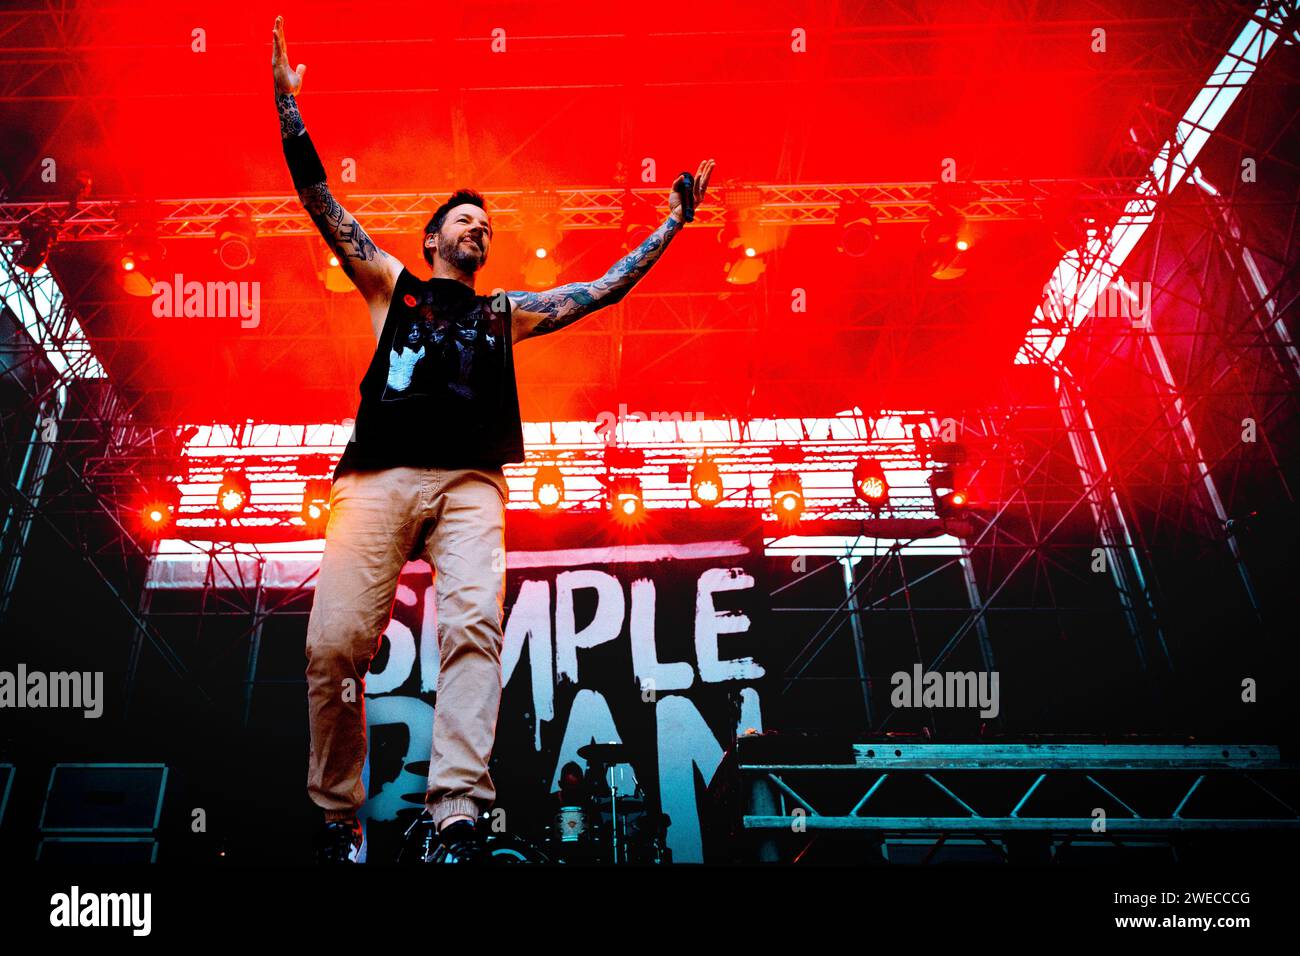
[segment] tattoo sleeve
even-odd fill
[[[305,127],[296,104],[296,100],[292,94],[276,91],[276,102],[279,115],[281,133],[282,139],[288,139],[305,131]]]
[[[541,292],[508,292],[512,305],[518,309],[541,314],[545,317],[532,328],[530,335],[541,335],[559,330],[594,312],[621,301],[657,261],[670,241],[682,228],[682,223],[670,216],[644,241],[620,260],[601,278],[590,282],[571,283]]]
[[[368,261],[388,255],[378,248],[358,222],[348,214],[333,196],[326,182],[299,190],[299,197],[310,217],[332,250],[338,257],[345,273],[355,281],[356,277],[350,260]]]
[[[387,254],[378,248],[358,222],[334,198],[321,170],[321,181],[298,187],[298,196],[309,216],[339,260],[344,272],[356,283],[357,277],[352,261],[368,262],[376,259],[387,258]],[[317,169],[320,163],[305,134],[305,127],[294,98],[291,94],[277,91],[276,97],[282,140],[291,141],[302,136],[294,145],[305,144]],[[293,150],[286,144],[286,156],[293,156]],[[295,159],[290,158],[291,171]]]

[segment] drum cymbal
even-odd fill
[[[590,762],[608,764],[614,764],[630,762],[632,756],[631,749],[627,744],[614,742],[604,743],[593,742],[578,748],[577,755]]]
[[[638,797],[620,795],[617,800],[618,813],[643,811],[645,807],[645,800]],[[609,794],[603,794],[594,796],[593,803],[599,812],[607,814],[613,801]]]

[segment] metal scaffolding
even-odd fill
[[[1047,304],[1028,326],[1024,366],[1008,374],[1008,392],[958,408],[858,409],[821,421],[826,437],[804,420],[778,422],[749,415],[694,423],[637,422],[619,429],[616,446],[643,459],[621,470],[643,477],[652,507],[689,509],[682,472],[706,449],[721,468],[728,495],[721,507],[763,510],[771,557],[826,556],[773,590],[775,626],[790,650],[780,687],[792,716],[821,679],[849,682],[854,713],[836,713],[842,728],[877,735],[897,726],[885,680],[905,656],[884,646],[898,635],[915,663],[931,671],[959,661],[992,672],[1015,655],[1008,634],[1122,636],[1134,668],[1157,684],[1179,670],[1181,639],[1167,576],[1177,572],[1172,556],[1189,548],[1232,569],[1237,599],[1259,633],[1267,609],[1240,538],[1259,499],[1292,506],[1296,447],[1287,423],[1298,420],[1300,361],[1286,320],[1294,314],[1300,192],[1268,201],[1291,212],[1286,232],[1262,248],[1238,210],[1248,202],[1238,179],[1214,187],[1187,162],[1186,177],[1143,189],[1142,170],[1079,182],[973,182],[957,206],[971,220],[1036,218],[1043,202],[1065,199],[1143,221],[1143,243],[1080,251],[1076,271],[1101,276],[1081,310],[1076,280],[1066,314]],[[270,576],[274,543],[306,541],[291,490],[331,468],[340,439],[317,440],[306,426],[270,422],[142,424],[97,363],[75,312],[46,272],[31,277],[12,265],[20,225],[40,213],[66,213],[60,242],[89,242],[125,236],[128,203],[98,200],[80,203],[0,202],[0,295],[17,321],[4,370],[21,399],[5,416],[17,473],[5,476],[0,552],[0,618],[10,609],[25,544],[38,520],[102,581],[133,630],[127,689],[150,648],[177,677],[209,697],[208,668],[237,649],[245,655],[242,719],[249,720],[265,621],[274,614],[305,614],[310,574],[294,582]],[[1201,775],[1169,814],[1111,818],[1115,833],[1187,828],[1184,806],[1209,777],[1281,766],[1262,745],[1244,756],[1133,751],[1118,765],[1100,751],[1005,752],[997,769],[1036,771],[1037,781],[1010,810],[980,813],[936,772],[973,769],[971,754],[928,751],[909,764],[900,747],[894,769],[852,765],[879,775],[848,812],[818,817],[776,766],[746,767],[767,780],[745,825],[762,830],[790,826],[778,792],[809,811],[813,828],[842,826],[929,835],[1035,829],[1072,839],[1087,814],[1028,819],[1022,812],[1038,785],[1059,771],[1170,769]],[[765,225],[833,224],[841,203],[867,202],[885,222],[925,222],[936,200],[934,183],[748,185],[701,213],[705,224],[721,224],[727,203],[751,203]],[[555,464],[572,484],[571,511],[584,521],[604,508],[599,479],[615,469],[589,423],[529,422],[527,463],[509,469],[512,514],[533,510],[529,488],[537,467]],[[161,609],[147,581],[158,547],[131,524],[130,503],[146,478],[194,485],[177,527],[202,567],[188,607]],[[314,232],[293,196],[158,200],[150,213],[162,239],[209,238],[214,224],[232,211],[250,212],[266,235],[295,236]],[[232,462],[285,485],[286,497],[251,513],[265,523],[225,524],[199,501]],[[917,772],[963,809],[960,815],[865,820],[859,813],[892,772]],[[559,189],[554,210],[563,229],[614,229],[646,191]],[[429,212],[429,195],[348,196],[349,206],[373,234],[420,229]],[[924,477],[940,465],[935,445],[959,446],[972,505],[955,516],[940,513]],[[186,655],[164,636],[159,621],[239,619],[237,636]],[[776,470],[793,470],[805,481],[805,519],[796,530],[779,526],[767,500],[767,483]],[[844,478],[860,456],[880,460],[897,483],[879,512],[854,501]],[[1150,289],[1151,322],[1105,313],[1101,293],[1126,282]],[[523,193],[490,194],[502,229],[514,228],[527,202]],[[1296,825],[1290,806],[1287,814],[1245,822],[1206,817],[1205,829]],[[799,598],[800,586],[836,577],[831,604]],[[1150,116],[1151,126],[1183,145],[1180,117]],[[1290,20],[1251,19],[1279,37],[1295,26],[1294,10],[1277,6]],[[709,334],[691,313],[680,318],[679,336]],[[259,430],[293,432],[260,444],[251,437]],[[1272,156],[1270,145],[1239,144],[1240,152]],[[852,666],[830,660],[844,644]],[[646,307],[675,314],[662,296]],[[1177,166],[1176,151],[1163,153],[1166,170]],[[1249,419],[1251,439],[1233,441]],[[91,303],[83,320],[110,306]],[[951,731],[926,717],[931,733]]]
[[[1031,847],[1041,863],[1062,859],[1066,851],[1088,847],[1157,846],[1175,861],[1188,842],[1211,836],[1300,831],[1300,814],[1291,802],[1297,766],[1282,759],[1276,746],[1252,745],[1023,743],[925,744],[883,741],[877,744],[855,744],[841,762],[774,756],[760,735],[739,740],[734,771],[745,795],[741,827],[759,862],[801,862],[821,837],[858,836],[858,854],[890,862],[919,846],[916,862],[929,863],[958,845],[988,848],[992,860],[1015,862],[1026,835],[1039,838]],[[837,782],[831,792],[811,788],[829,777]]]

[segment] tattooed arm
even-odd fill
[[[282,18],[277,17],[273,37],[273,71],[275,79],[275,95],[282,139],[299,198],[343,270],[366,299],[376,337],[381,333],[391,296],[402,267],[400,262],[377,247],[354,217],[341,206],[331,193],[323,170],[307,135],[294,95],[300,88],[305,66],[300,65],[296,71],[289,68]]]
[[[590,282],[575,282],[541,292],[517,291],[506,292],[511,305],[514,341],[559,330],[594,312],[621,301],[659,258],[670,241],[683,228],[680,220],[671,215],[637,248],[621,259],[601,278]]]
[[[506,293],[512,308],[513,341],[557,331],[596,311],[621,301],[654,264],[672,239],[683,227],[682,207],[676,187],[684,180],[679,176],[669,197],[669,216],[640,246],[621,259],[603,276],[595,281],[572,283],[542,292],[513,291]],[[701,163],[694,182],[693,194],[697,207],[702,200],[715,162],[710,159]]]

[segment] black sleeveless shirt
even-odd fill
[[[442,278],[419,279],[403,268],[398,278],[374,356],[360,386],[361,397],[353,433],[334,472],[335,479],[344,472],[400,466],[491,469],[525,459],[513,361],[511,308],[506,295],[479,295],[460,281]]]

